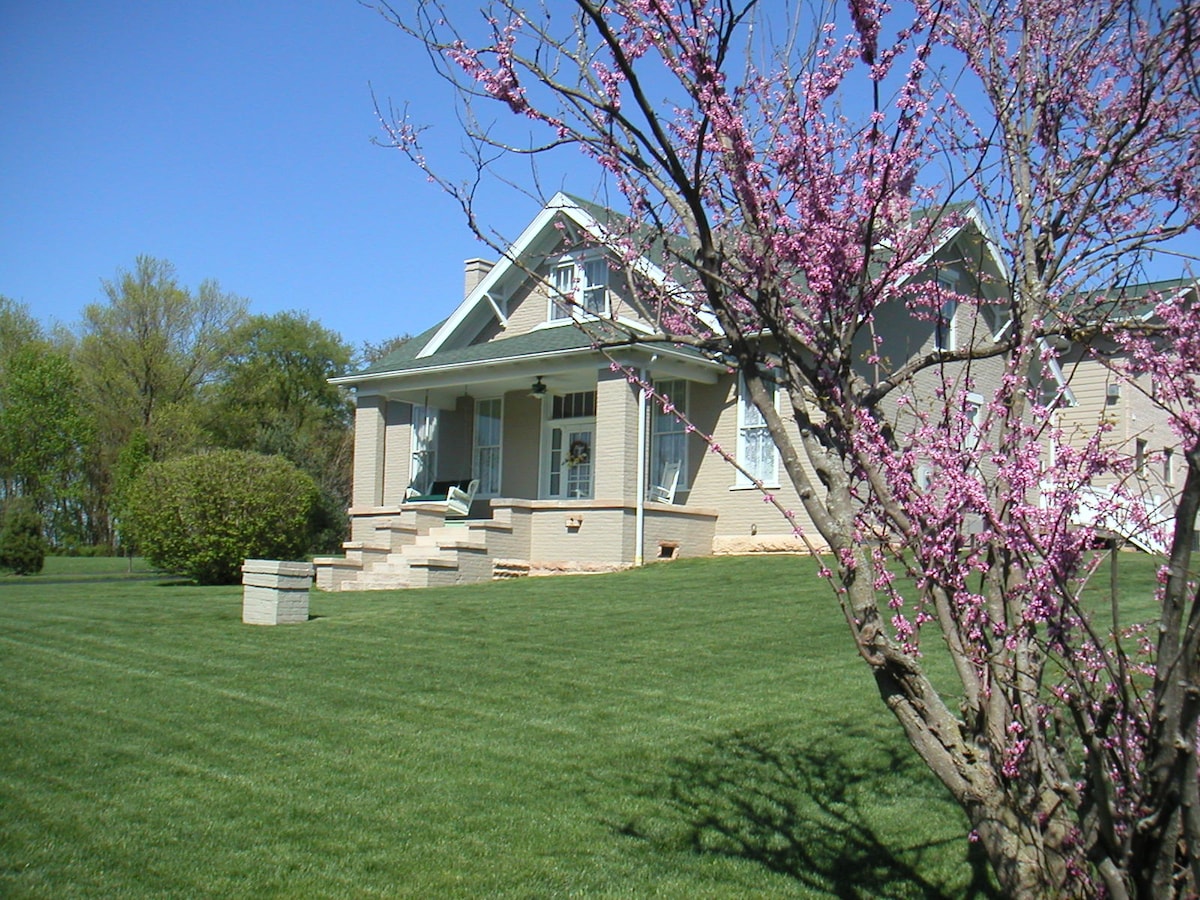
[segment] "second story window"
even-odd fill
[[[605,259],[600,256],[573,255],[561,258],[552,265],[550,277],[552,291],[550,320],[560,320],[583,315],[604,316],[608,314],[608,288],[609,268]]]
[[[941,351],[953,351],[957,349],[957,331],[956,322],[959,302],[956,294],[958,277],[955,271],[945,271],[938,274],[937,281],[939,292],[944,298],[937,315],[935,322],[934,349]]]

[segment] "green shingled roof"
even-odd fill
[[[415,355],[430,339],[438,326],[412,339],[381,361],[347,378],[350,383],[359,378],[419,371],[426,369],[491,362],[570,351],[585,350],[597,345],[619,345],[630,341],[626,331],[608,322],[596,321],[587,323],[587,331],[569,324],[537,329],[520,335],[438,352],[419,358]],[[673,351],[694,357],[698,361],[708,359],[702,354],[687,347],[672,347]]]
[[[1077,291],[1063,297],[1055,314],[1061,322],[1075,325],[1092,324],[1113,320],[1147,319],[1152,315],[1158,302],[1164,297],[1182,290],[1196,291],[1197,281],[1191,278],[1179,277],[1171,279],[1111,286],[1111,287]],[[1159,296],[1155,301],[1148,298],[1151,294]]]
[[[410,338],[390,353],[353,375],[358,376],[379,374],[394,371],[402,364],[414,360],[419,352],[442,326],[445,319],[420,334]]]
[[[483,343],[439,351],[424,357],[417,356],[444,324],[445,319],[423,333],[412,338],[382,359],[341,381],[352,383],[359,379],[452,366],[457,364],[468,365],[562,352],[585,350],[597,344],[616,345],[629,342],[629,335],[617,326],[601,321],[588,323],[587,331],[568,325],[538,329],[513,337],[503,337]],[[568,195],[570,200],[605,227],[619,231],[630,226],[630,218],[620,213],[579,197]],[[653,234],[642,226],[634,226],[633,234],[650,239],[648,257],[658,265],[663,265],[663,236]],[[948,214],[960,213],[971,207],[969,203],[960,203],[933,210],[920,210],[914,213],[914,219],[940,218]],[[675,352],[701,360],[709,360],[704,354],[685,346],[669,345]]]

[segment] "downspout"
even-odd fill
[[[637,481],[635,515],[635,566],[641,567],[644,563],[646,472],[647,452],[647,431],[646,422],[647,394],[645,385],[647,377],[646,369],[639,369],[637,450],[638,454],[637,467]]]

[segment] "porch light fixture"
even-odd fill
[[[540,400],[544,399],[547,393],[547,387],[543,382],[543,376],[537,376],[537,380],[531,386],[529,396]]]

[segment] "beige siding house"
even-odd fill
[[[726,552],[803,550],[805,545],[747,478],[710,449],[699,434],[708,434],[800,517],[800,527],[813,536],[761,420],[725,364],[681,345],[628,342],[627,333],[653,332],[654,313],[631,294],[625,274],[598,249],[605,244],[605,210],[560,193],[538,214],[498,264],[473,259],[466,264],[464,298],[444,321],[361,373],[336,380],[355,389],[357,403],[351,539],[344,556],[317,559],[318,585],[330,590],[427,586],[538,572],[607,570],[651,560]],[[902,359],[934,345],[996,340],[1006,324],[990,314],[951,308],[939,321],[917,323],[897,309],[888,327],[883,354]],[[930,253],[930,277],[970,278],[963,261],[980,256],[982,244],[970,229],[959,229]],[[669,397],[694,426],[694,431],[661,409],[638,381]],[[638,278],[666,280],[666,274],[644,258],[636,268]],[[998,376],[985,365],[970,375],[976,384]]]
[[[1156,400],[1155,384],[1147,374],[1130,381],[1123,373],[1125,358],[1116,344],[1101,339],[1089,349],[1065,342],[1058,348],[1060,365],[1073,401],[1058,410],[1057,421],[1062,445],[1081,447],[1094,439],[1127,463],[1125,470],[1097,475],[1082,507],[1081,518],[1090,524],[1096,521],[1092,510],[1115,503],[1119,511],[1104,522],[1118,537],[1146,550],[1160,552],[1166,549],[1167,529],[1173,517],[1186,472],[1177,436],[1171,429],[1166,411]],[[1121,309],[1121,315],[1152,322],[1154,318],[1154,298],[1182,292],[1194,304],[1197,299],[1197,284],[1179,279],[1129,285],[1099,305]]]

